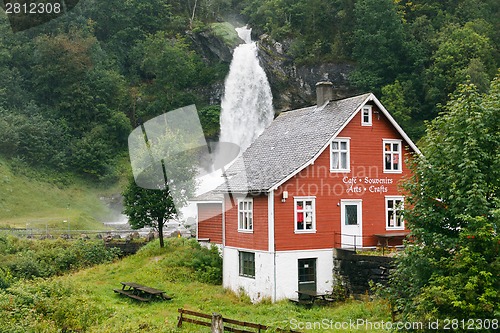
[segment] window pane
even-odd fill
[[[368,123],[369,121],[369,112],[368,110],[364,110],[363,122]]]
[[[393,146],[393,151],[395,152],[399,151],[399,144],[398,143],[394,143]]]
[[[357,205],[346,205],[345,208],[345,224],[348,225],[356,225],[358,224],[357,217],[358,213],[357,215],[358,210]]]
[[[385,169],[388,170],[392,170],[391,155],[392,154],[385,154]]]
[[[394,226],[394,222],[393,213],[391,210],[389,213],[388,211],[388,225],[389,227],[393,227]]]
[[[347,153],[342,153],[341,156],[341,168],[343,169],[347,169]]]
[[[342,143],[341,141],[341,150],[347,150],[347,142],[343,141]]]
[[[335,169],[339,169],[339,154],[338,152],[334,152],[333,154],[332,152],[332,168]]]
[[[255,255],[254,253],[244,252],[240,252],[239,255],[240,262],[239,263],[240,265],[239,269],[240,275],[244,276],[253,277],[255,276]]]
[[[332,144],[332,150],[338,150],[338,143],[337,141],[333,141]]]

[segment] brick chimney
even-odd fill
[[[327,101],[331,101],[333,98],[333,85],[331,82],[323,81],[321,82],[316,83],[316,88],[317,106],[321,106],[325,104]]]

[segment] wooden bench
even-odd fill
[[[311,306],[315,303],[311,300],[307,300],[297,299],[290,298],[289,301],[295,304],[307,307],[308,308],[313,307]]]
[[[144,302],[149,302],[150,300],[151,299],[144,298],[140,296],[136,295],[134,295],[132,291],[125,290],[119,289],[113,289],[114,292],[117,293],[128,296],[128,297]]]

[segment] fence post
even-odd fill
[[[182,327],[183,317],[183,310],[181,307],[179,310],[178,308],[179,315],[178,320],[177,327],[180,328]]]
[[[223,316],[217,313],[212,313],[211,332],[214,333],[224,333]]]

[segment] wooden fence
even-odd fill
[[[222,333],[225,331],[239,333],[260,333],[269,329],[270,328],[264,325],[240,321],[227,318],[223,318],[220,314],[214,313],[211,315],[197,312],[180,308],[178,311],[179,313],[177,327],[182,327],[182,323],[185,322],[203,326],[211,327],[211,333]],[[284,332],[299,333],[301,332],[290,330],[284,330],[277,328],[276,332]],[[244,327],[245,329],[236,328],[235,326]],[[196,318],[208,319],[210,321],[197,319]],[[186,316],[197,317],[195,318],[191,318]]]

